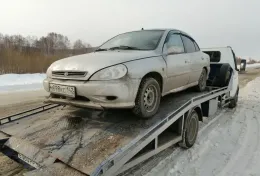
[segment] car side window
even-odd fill
[[[169,34],[171,35],[167,37],[169,38],[167,39],[165,47],[166,47],[168,54],[175,54],[184,53],[184,46],[181,38],[179,34]]]
[[[194,40],[195,49],[196,51],[200,51],[200,49],[196,42]]]
[[[196,51],[195,46],[193,42],[190,38],[187,37],[182,35],[183,42],[184,44],[185,50],[187,53],[191,53]]]

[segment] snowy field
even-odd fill
[[[37,73],[38,74],[8,74],[0,75],[0,93],[2,92],[15,91],[34,90],[43,89],[42,81],[46,76],[45,74],[41,74]]]

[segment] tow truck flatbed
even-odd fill
[[[209,101],[215,103],[222,97],[229,92],[228,87],[223,87],[200,93],[189,90],[176,94],[169,95],[162,99],[160,110],[153,118],[146,120],[137,118],[126,110],[108,111],[103,112],[69,107],[55,109],[42,112],[38,114],[12,122],[1,125],[0,130],[6,141],[4,144],[3,152],[10,151],[17,153],[18,158],[28,163],[35,168],[44,168],[49,169],[61,164],[77,171],[81,174],[90,175],[116,175],[130,168],[169,147],[181,141],[183,133],[182,130],[176,132],[168,129],[176,122],[183,128],[184,116],[194,108],[199,106],[205,109],[204,116],[209,115]],[[38,172],[37,170],[32,172]]]

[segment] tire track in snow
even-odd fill
[[[243,175],[249,175],[249,173],[251,174],[253,173],[250,173],[250,169],[252,169],[251,167],[255,164],[256,164],[254,160],[255,160],[255,157],[259,157],[259,153],[258,151],[260,147],[259,143],[260,137],[260,124],[259,120],[256,115],[256,114],[260,115],[258,114],[260,113],[254,113],[254,117],[252,117],[256,120],[257,128],[257,133],[256,131],[257,140],[256,138],[257,142],[256,147],[254,149],[254,154],[252,155],[245,168],[246,172],[243,172]]]
[[[183,168],[187,171],[181,175],[187,175],[189,174],[188,170],[197,170],[198,175],[206,175],[204,176],[213,175],[218,175],[218,174],[226,164],[228,158],[232,153],[235,144],[239,140],[238,137],[239,135],[243,139],[243,135],[241,135],[243,132],[241,128],[237,128],[237,123],[243,121],[244,117],[235,115],[240,114],[239,108],[238,111],[230,110],[223,114],[222,119],[215,128],[209,130],[213,131],[207,137],[206,141],[202,141],[200,146],[203,148],[204,145],[208,143],[212,146],[211,148],[198,156],[196,162],[191,163],[188,168]],[[226,146],[223,145],[227,141],[231,142]],[[235,119],[236,123],[232,123]],[[232,125],[235,128],[231,128]]]
[[[252,119],[248,119],[252,117],[251,114],[249,117],[246,113],[244,121],[243,121],[239,123],[243,123],[242,129],[242,133],[243,134],[239,135],[237,147],[237,150],[233,151],[228,158],[228,160],[225,166],[222,170],[218,175],[222,176],[229,175],[235,171],[239,173],[240,172],[240,168],[243,172],[243,165],[245,161],[248,161],[248,155],[249,157],[252,153],[251,149],[249,154],[247,155],[244,154],[248,152],[248,144],[250,140],[250,138],[254,132],[254,130],[252,127],[255,125],[252,123]],[[240,167],[238,172],[237,167],[237,165],[241,165],[241,168]],[[256,145],[254,144],[253,144],[254,146]],[[242,163],[241,161],[242,159]]]

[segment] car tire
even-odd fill
[[[203,68],[203,69],[200,76],[198,83],[198,85],[196,87],[197,91],[201,92],[205,90],[206,89],[207,79],[207,72],[205,68]]]
[[[213,86],[219,87],[223,87],[227,86],[230,78],[232,69],[231,68],[229,64],[223,64],[220,69],[219,74],[215,79],[213,83]]]
[[[181,147],[186,149],[192,147],[196,141],[198,133],[199,127],[199,117],[198,113],[194,110],[189,114],[185,120],[184,125],[182,140],[179,144]]]
[[[133,113],[138,116],[142,118],[148,118],[153,116],[154,115],[155,115],[159,108],[161,96],[161,93],[160,86],[157,80],[153,78],[145,78],[141,81],[135,102],[135,105],[133,109]]]
[[[231,109],[236,107],[237,105],[239,93],[239,87],[238,87],[235,95],[230,101],[229,108],[231,108]]]

